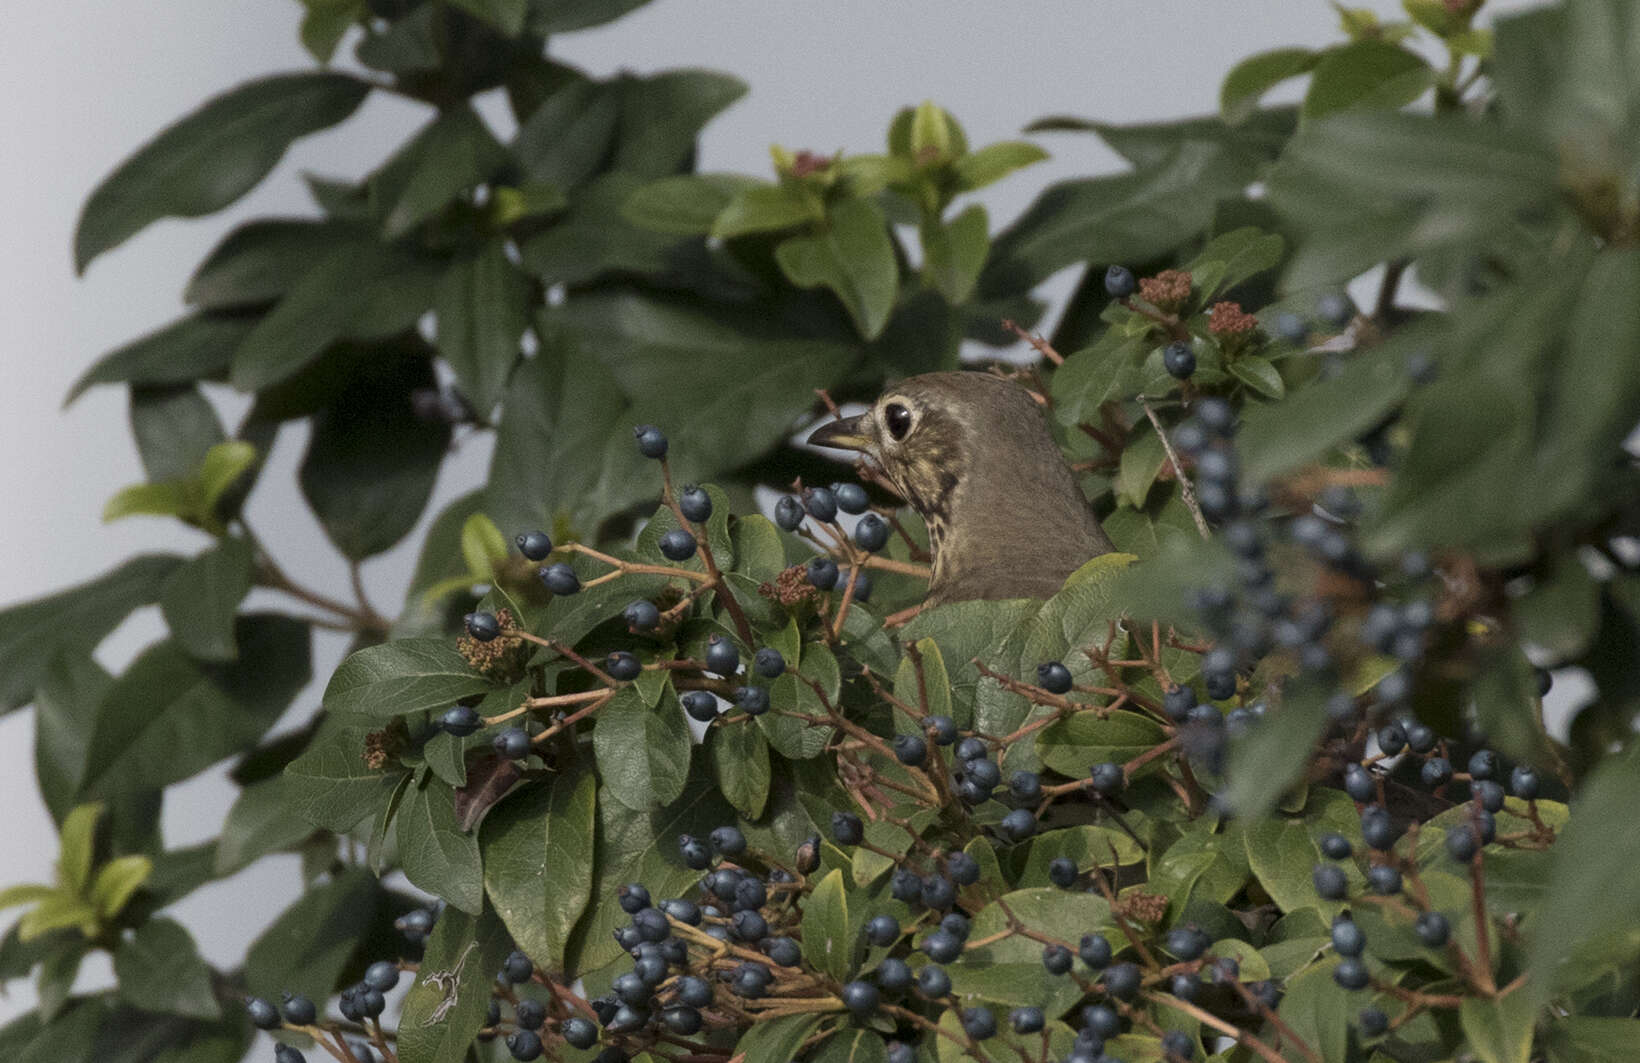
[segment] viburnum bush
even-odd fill
[[[768,176],[693,172],[698,130],[744,91],[732,77],[692,69],[598,80],[550,58],[551,36],[619,17],[633,0],[308,0],[301,37],[321,66],[351,32],[358,72],[308,71],[255,81],[205,103],[121,165],[89,198],[74,242],[80,267],[159,218],[216,212],[256,185],[294,139],[345,120],[371,92],[424,101],[428,123],[359,185],[312,176],[313,217],[252,220],[226,235],[188,282],[184,318],[101,359],[74,389],[125,384],[147,480],[110,500],[107,515],[176,518],[210,539],[196,556],[151,555],[0,616],[3,707],[35,706],[40,794],[62,829],[57,881],[0,891],[24,912],[0,944],[0,978],[36,978],[39,1007],[0,1030],[5,1060],[231,1062],[269,1029],[278,1059],[612,1063],[1106,1063],[1113,1060],[1632,1060],[1640,1028],[1639,748],[1640,654],[1640,15],[1622,0],[1571,0],[1475,27],[1477,0],[1407,0],[1405,23],[1345,8],[1340,44],[1260,53],[1233,68],[1217,115],[1139,126],[1052,117],[1029,129],[1099,135],[1132,172],[1053,185],[1000,233],[967,194],[1044,157],[1033,141],[977,146],[933,103],[899,111],[879,155],[776,150]],[[795,432],[913,372],[956,368],[963,340],[1005,346],[1022,335],[1040,358],[990,366],[1036,392],[1119,552],[1091,560],[1049,601],[971,601],[923,610],[928,542],[919,520],[874,478],[792,444]],[[490,477],[433,518],[397,615],[308,586],[278,566],[243,514],[277,431],[309,422],[299,486],[336,549],[356,567],[415,529],[454,438],[494,433]],[[239,967],[213,970],[166,909],[192,890],[278,852],[301,853],[304,894],[263,928]],[[230,757],[239,793],[215,841],[168,849],[157,827],[164,789]],[[349,631],[355,644],[301,728],[268,735],[309,679],[313,628]],[[137,606],[159,603],[170,634],[113,677],[90,652]],[[1075,264],[1084,275],[1052,335],[1033,334],[1040,282]],[[1552,736],[1541,699],[1570,671],[1589,691]],[[469,102],[500,86],[519,126],[504,144]],[[111,953],[116,988],[70,994],[82,958]],[[208,382],[255,397],[231,432],[200,388]],[[283,593],[290,611],[241,612],[252,586]],[[1307,78],[1301,105],[1262,106],[1267,89]],[[1358,307],[1343,286],[1370,272],[1376,294]]]

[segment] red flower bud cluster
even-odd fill
[[[1169,269],[1161,272],[1154,277],[1141,279],[1139,283],[1141,296],[1149,303],[1167,312],[1174,312],[1181,308],[1190,298],[1192,286],[1192,276],[1189,272]]]

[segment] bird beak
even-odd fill
[[[845,450],[867,451],[875,441],[863,431],[864,415],[827,422],[811,433],[807,440],[809,444]]]

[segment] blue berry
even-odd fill
[[[731,919],[731,931],[736,939],[746,942],[757,942],[768,936],[769,930],[767,922],[759,912],[747,910],[735,912]]]
[[[668,449],[668,442],[665,436],[659,429],[652,425],[642,425],[634,427],[634,435],[640,452],[645,458],[658,459],[665,457]]]
[[[686,519],[695,523],[703,523],[710,518],[713,508],[710,496],[704,489],[694,485],[686,485],[679,494],[678,499],[679,508]]]
[[[1121,765],[1111,762],[1104,762],[1093,766],[1090,770],[1090,778],[1093,789],[1103,796],[1110,797],[1121,793],[1125,786],[1125,776]]]
[[[1167,951],[1179,960],[1188,961],[1198,958],[1206,949],[1210,943],[1199,929],[1193,926],[1181,926],[1169,931],[1166,940]]]
[[[941,911],[951,908],[956,898],[956,889],[951,879],[938,875],[930,875],[921,882],[920,899],[925,907]]]
[[[709,837],[712,847],[721,854],[729,856],[734,856],[744,852],[747,847],[747,840],[744,835],[737,827],[730,825],[725,825],[713,829]]]
[[[627,914],[634,915],[650,907],[651,903],[651,896],[647,888],[639,883],[628,883],[617,887],[616,893],[619,907]]]
[[[780,651],[771,647],[764,647],[757,650],[754,656],[753,666],[756,672],[765,678],[772,679],[779,677],[784,672],[786,665],[784,658]]]
[[[890,992],[901,992],[911,984],[913,977],[910,967],[905,961],[896,957],[887,957],[878,967],[876,972],[878,985],[884,990]]]
[[[1334,971],[1334,980],[1342,988],[1353,991],[1365,989],[1370,981],[1369,973],[1364,961],[1357,957],[1344,957]]]
[[[679,528],[670,530],[661,536],[658,545],[661,554],[667,559],[674,562],[683,562],[694,556],[698,545],[693,532]]]
[[[716,700],[712,694],[703,690],[689,690],[680,695],[680,701],[686,713],[690,718],[703,723],[710,722],[715,719],[718,713]]]
[[[1201,990],[1201,980],[1197,974],[1186,972],[1182,972],[1173,976],[1170,982],[1170,991],[1172,995],[1186,1002],[1193,1002]]]
[[[1539,779],[1534,769],[1527,765],[1518,765],[1511,772],[1509,785],[1511,795],[1524,800],[1535,799],[1539,791]]]
[[[1369,1007],[1361,1010],[1358,1017],[1358,1027],[1362,1035],[1369,1038],[1379,1036],[1388,1031],[1389,1019],[1385,1012],[1375,1007]]]
[[[641,674],[642,668],[641,663],[635,655],[627,651],[616,650],[610,653],[605,659],[605,670],[610,677],[619,681],[633,681]]]
[[[1014,799],[1025,804],[1034,804],[1041,800],[1042,788],[1040,776],[1035,772],[1022,770],[1014,772],[1009,781],[1009,790]]]
[[[1321,864],[1314,867],[1312,878],[1314,888],[1320,897],[1327,900],[1343,900],[1348,894],[1348,881],[1342,869],[1332,864]]]
[[[811,585],[822,591],[831,591],[837,583],[839,576],[839,571],[835,562],[828,557],[814,557],[806,564],[806,578]]]
[[[287,993],[283,999],[282,1012],[284,1021],[292,1025],[310,1025],[317,1019],[317,1007],[310,998],[299,995],[292,995]]]
[[[670,924],[665,915],[656,908],[644,908],[633,915],[632,924],[644,942],[657,943],[667,940],[671,932]],[[662,961],[662,971],[664,975],[664,961]],[[655,960],[662,960],[657,955]]]
[[[957,740],[957,730],[955,722],[951,717],[942,715],[933,715],[925,718],[924,725],[936,744],[940,746],[949,746]]]
[[[1446,758],[1437,756],[1430,758],[1424,762],[1420,770],[1420,778],[1424,785],[1433,788],[1443,785],[1451,779],[1453,774],[1451,764]]]
[[[1195,689],[1187,685],[1177,685],[1164,691],[1163,709],[1167,716],[1176,722],[1184,722],[1192,709],[1198,705]]]
[[[802,505],[794,496],[784,495],[776,503],[774,511],[776,524],[781,528],[789,532],[794,532],[802,524],[805,513]]]
[[[1041,1008],[1032,1006],[1015,1007],[1010,1013],[1009,1020],[1014,1032],[1018,1034],[1027,1034],[1039,1032],[1045,1027],[1045,1014]]]
[[[1317,315],[1323,320],[1336,327],[1342,328],[1348,325],[1354,316],[1355,309],[1348,295],[1341,292],[1333,292],[1321,297],[1317,305]]]
[[[482,719],[473,707],[461,705],[456,705],[441,715],[440,723],[445,731],[457,737],[464,737],[475,733],[482,725]]]
[[[489,642],[499,636],[500,632],[499,622],[494,614],[486,611],[468,613],[464,618],[464,624],[467,634],[477,641],[482,642]]]
[[[891,915],[884,914],[873,917],[865,926],[865,935],[868,942],[873,945],[886,947],[892,944],[900,935],[900,926],[897,920]]]
[[[985,1040],[995,1035],[997,1028],[995,1017],[989,1009],[984,1007],[965,1008],[961,1012],[961,1023],[965,1033],[974,1040]]]
[[[400,969],[396,963],[386,960],[373,962],[367,969],[364,975],[363,982],[369,987],[384,993],[389,991],[396,987],[400,978]]]
[[[1330,859],[1339,860],[1347,859],[1351,855],[1352,849],[1351,843],[1342,835],[1334,832],[1330,832],[1320,838],[1320,847],[1323,854]]]
[[[858,845],[863,839],[863,823],[858,815],[842,811],[834,811],[831,816],[831,830],[834,840],[840,845]]]
[[[988,752],[988,747],[984,740],[976,736],[968,736],[960,740],[956,745],[954,752],[957,760],[965,762],[984,759]]]
[[[522,555],[527,559],[533,561],[542,561],[551,553],[553,545],[549,536],[543,531],[536,530],[520,534],[516,537],[515,541]]]
[[[887,1063],[916,1063],[916,1051],[914,1047],[904,1042],[896,1040],[888,1042],[886,1055]]]
[[[829,489],[824,487],[805,488],[803,499],[804,505],[810,515],[822,523],[834,521],[837,513],[837,502]]]
[[[1166,372],[1175,378],[1181,380],[1188,379],[1197,369],[1197,360],[1189,342],[1175,341],[1163,349],[1163,365]]]
[[[651,631],[658,626],[660,619],[659,609],[653,602],[639,599],[628,604],[623,612],[623,618],[632,631]]]
[[[1044,947],[1042,955],[1043,966],[1051,975],[1063,975],[1071,969],[1073,962],[1073,957],[1069,950],[1063,946],[1055,944],[1051,944]]]
[[[1038,685],[1052,694],[1061,695],[1071,691],[1073,684],[1073,678],[1068,668],[1061,662],[1051,661],[1039,665],[1037,669]]]
[[[1129,1000],[1136,996],[1141,986],[1141,974],[1136,964],[1126,961],[1112,965],[1105,970],[1103,978],[1107,991],[1118,1000]]]
[[[1165,1033],[1161,1040],[1161,1048],[1165,1058],[1171,1063],[1188,1061],[1194,1059],[1195,1043],[1190,1034],[1179,1030],[1172,1030]]]
[[[829,487],[841,512],[856,515],[864,513],[869,506],[869,497],[863,486],[853,483],[834,483]]]
[[[522,1029],[516,1031],[507,1037],[506,1043],[511,1056],[522,1063],[537,1059],[542,1053],[542,1043],[538,1034],[532,1030]]]
[[[1387,756],[1392,756],[1401,752],[1406,747],[1406,733],[1402,726],[1398,723],[1393,722],[1381,727],[1377,733],[1377,738],[1380,750]]]
[[[415,909],[395,920],[394,927],[413,943],[419,943],[430,933],[435,921],[434,913],[425,909]]]
[[[1116,1011],[1107,1005],[1097,1004],[1084,1007],[1082,1013],[1084,1029],[1091,1032],[1095,1037],[1105,1040],[1112,1039],[1120,1035],[1121,1031],[1120,1019]]]
[[[1400,872],[1393,866],[1382,864],[1376,864],[1369,867],[1367,875],[1368,882],[1373,891],[1381,895],[1392,895],[1400,892],[1402,883]]]
[[[513,760],[526,758],[532,748],[528,733],[522,727],[510,727],[497,734],[493,740],[492,745],[498,755],[505,759]]]
[[[1056,886],[1063,889],[1069,889],[1074,885],[1079,873],[1075,862],[1065,857],[1059,857],[1051,861],[1048,868],[1048,876],[1051,882]]]
[[[980,879],[981,871],[978,861],[971,855],[961,850],[949,854],[946,863],[946,870],[953,883],[964,886],[974,884]]]
[[[1445,836],[1445,843],[1448,853],[1458,862],[1467,862],[1473,858],[1481,843],[1468,823],[1461,823],[1448,829]]]
[[[880,995],[876,986],[862,980],[856,980],[843,985],[840,996],[845,1008],[858,1015],[866,1014],[875,1010],[880,1002]]]
[[[1497,754],[1491,750],[1483,749],[1475,752],[1470,758],[1467,765],[1469,774],[1476,780],[1489,780],[1500,771],[1500,767]]]
[[[1111,961],[1113,952],[1109,942],[1104,936],[1096,933],[1090,933],[1082,936],[1079,943],[1078,955],[1090,969],[1101,970],[1108,966]]]
[[[1108,268],[1104,278],[1104,284],[1107,294],[1116,299],[1123,299],[1132,295],[1137,289],[1137,281],[1132,271],[1126,267],[1118,265],[1113,265]]]
[[[305,1055],[299,1050],[292,1046],[283,1044],[275,1044],[275,1063],[307,1063]]]
[[[854,570],[853,580],[855,601],[863,604],[869,602],[872,586],[869,574],[862,570]]]
[[[703,1017],[697,1008],[685,1006],[678,1006],[665,1009],[662,1014],[663,1022],[671,1033],[681,1036],[689,1036],[698,1032],[703,1027]]]
[[[1340,917],[1334,920],[1331,927],[1331,941],[1335,950],[1342,956],[1359,956],[1364,950],[1366,941],[1365,936],[1356,924],[1348,918]]]
[[[768,939],[764,946],[765,951],[771,961],[781,966],[790,967],[796,967],[801,961],[801,947],[796,941],[788,937],[777,937]]]
[[[1413,753],[1423,754],[1432,751],[1436,746],[1438,739],[1433,729],[1422,723],[1411,721],[1405,727],[1407,738],[1408,747]]]
[[[956,961],[961,955],[963,950],[963,939],[941,928],[933,931],[925,937],[921,944],[921,949],[933,963],[946,964]]]
[[[1502,786],[1492,780],[1482,780],[1471,784],[1473,798],[1487,811],[1494,813],[1503,809],[1505,796]]]
[[[540,569],[539,577],[544,586],[555,595],[562,596],[572,595],[578,592],[581,586],[579,578],[573,569],[567,563],[559,562]]]
[[[986,758],[978,758],[965,761],[963,768],[969,780],[987,797],[1000,782],[1000,767],[993,761]]]
[[[545,1020],[545,1006],[539,1001],[526,998],[518,1001],[515,1007],[515,1022],[520,1028],[530,1030],[538,1029]]]
[[[679,850],[685,866],[693,870],[705,870],[710,864],[711,860],[709,851],[706,845],[691,835],[680,835],[679,842]]]
[[[890,894],[895,899],[908,904],[919,901],[922,887],[921,878],[914,872],[905,868],[898,868],[891,874],[890,885]]]
[[[746,685],[735,688],[735,704],[749,716],[761,716],[770,709],[770,696],[768,687]]]
[[[1370,848],[1381,851],[1388,851],[1393,845],[1399,834],[1387,810],[1381,806],[1369,805],[1362,811],[1360,819],[1363,839]]]
[[[891,743],[897,760],[908,766],[916,766],[923,763],[927,756],[927,742],[919,735],[906,733],[896,735]]]
[[[1029,839],[1035,831],[1036,819],[1029,809],[1020,808],[1009,812],[1002,820],[999,825],[1000,830],[1007,839],[1016,843]]]
[[[731,640],[721,635],[714,634],[709,636],[705,659],[706,670],[726,678],[735,675],[740,666],[739,651]]]
[[[1234,433],[1235,422],[1234,410],[1226,400],[1216,397],[1206,397],[1196,403],[1194,415],[1198,422],[1210,433],[1224,439]]]
[[[709,1006],[712,1002],[713,996],[710,984],[703,979],[693,975],[685,975],[680,977],[675,986],[678,1001],[686,1005],[698,1008]]]
[[[1273,324],[1276,335],[1285,342],[1296,345],[1304,345],[1308,338],[1308,327],[1303,318],[1293,312],[1282,312],[1276,316]]]
[[[1371,774],[1359,762],[1346,765],[1344,777],[1344,787],[1347,794],[1357,802],[1367,802],[1375,799],[1376,789]]]
[[[1414,929],[1420,940],[1429,947],[1437,948],[1445,945],[1450,935],[1450,923],[1446,917],[1438,912],[1422,912],[1415,921]]]
[[[502,974],[511,984],[523,984],[529,982],[533,976],[534,970],[534,964],[523,951],[514,950],[505,958],[502,969]]]
[[[917,984],[920,991],[928,997],[943,997],[951,991],[951,982],[949,976],[941,967],[931,964],[920,969],[917,973]]]
[[[855,527],[853,535],[856,544],[861,548],[872,553],[879,551],[887,544],[890,532],[887,522],[876,513],[868,513],[860,518]]]

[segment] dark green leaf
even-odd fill
[[[251,81],[216,97],[148,142],[99,184],[86,201],[75,232],[75,269],[82,272],[91,260],[162,217],[198,217],[224,208],[257,184],[295,139],[343,121],[358,107],[371,87],[366,82],[341,74],[312,72],[277,76]]]
[[[215,762],[250,746],[274,723],[311,676],[308,624],[287,617],[263,614],[240,617],[235,632],[240,656],[232,664],[212,664],[194,660],[173,642],[161,643],[142,654],[116,681],[98,710],[82,788],[88,794],[112,796],[163,786],[187,778]]]
[[[818,970],[840,982],[845,981],[853,974],[855,943],[848,933],[849,917],[849,902],[843,870],[833,869],[816,884],[804,903],[802,919],[802,941],[804,958]]]
[[[523,950],[542,965],[556,969],[562,966],[571,933],[590,900],[595,863],[594,841],[597,818],[596,798],[597,778],[589,772],[573,776],[558,776],[548,785],[536,785],[509,797],[487,817],[480,834],[485,888],[491,904]]]
[[[716,777],[725,797],[747,820],[760,818],[767,801],[771,779],[768,742],[757,725],[749,720],[744,723],[734,723],[713,728],[707,743]]]
[[[180,384],[221,375],[231,362],[235,351],[254,324],[248,319],[192,314],[106,354],[76,380],[65,398],[65,405],[71,403],[90,387],[102,384],[123,383],[150,385]]]
[[[494,238],[472,255],[458,259],[448,270],[440,287],[437,308],[439,354],[449,363],[471,407],[486,417],[499,400],[509,374],[520,353],[520,339],[529,321],[530,286],[527,278],[509,261],[503,241]]]
[[[1592,640],[1599,622],[1600,587],[1574,553],[1561,556],[1550,570],[1543,573],[1529,592],[1515,603],[1514,611],[1523,639],[1542,648],[1555,660],[1566,660],[1580,655]]]
[[[323,698],[325,710],[334,713],[353,713],[381,720],[404,714],[447,708],[457,701],[490,691],[495,684],[472,668],[450,639],[425,638],[399,640],[357,651],[344,660],[330,679]]]
[[[410,992],[406,995],[398,1028],[400,1057],[408,1063],[460,1063],[468,1057],[475,1034],[484,1025],[492,983],[510,947],[506,931],[492,911],[475,917],[451,908],[441,916],[428,941],[427,950]]]
[[[320,65],[328,64],[346,31],[366,13],[365,0],[301,0],[305,9],[299,32],[304,47]]]
[[[977,204],[967,208],[949,222],[925,227],[923,233],[925,260],[924,271],[947,301],[954,304],[965,301],[972,293],[989,250],[988,221],[984,207]]]
[[[330,407],[315,416],[313,431],[298,474],[301,489],[332,542],[348,558],[357,561],[388,550],[414,527],[430,495],[451,434],[443,421],[430,422],[417,417],[409,396],[414,389],[432,385],[434,378],[425,359],[408,352],[397,358],[378,358],[360,369]]]
[[[1546,1024],[1543,1034],[1549,1063],[1624,1063],[1632,1054],[1636,1036],[1640,1033],[1640,1023],[1631,1018],[1572,1015]]]
[[[1284,995],[1277,1009],[1279,1015],[1293,1031],[1317,1052],[1324,1061],[1341,1060],[1346,1058],[1350,1024],[1356,1013],[1353,995],[1341,991],[1331,978],[1335,963],[1329,962],[1312,966],[1287,980]]]
[[[620,114],[620,94],[616,85],[575,78],[546,97],[521,124],[513,149],[524,172],[533,179],[569,189],[597,173],[608,155]]]
[[[1136,509],[1143,508],[1150,489],[1168,459],[1162,440],[1155,432],[1140,430],[1122,451],[1115,485],[1118,500]]]
[[[443,632],[441,598],[428,595],[437,586],[468,576],[468,570],[461,548],[462,533],[469,518],[482,511],[483,490],[475,490],[452,501],[433,520],[422,540],[416,567],[406,591],[404,611],[394,624],[394,635],[399,638],[435,635]]]
[[[1504,646],[1478,654],[1476,678],[1472,686],[1476,725],[1487,737],[1488,744],[1509,758],[1539,765],[1554,764],[1555,755],[1544,728],[1537,690],[1538,679],[1530,663],[1516,646]]]
[[[471,914],[477,914],[483,907],[482,865],[477,837],[463,830],[455,817],[453,791],[438,779],[430,778],[418,786],[413,786],[405,795],[396,816],[396,835],[400,866],[407,878],[419,888],[443,898],[452,905]]]
[[[303,782],[294,776],[280,774],[260,781],[244,788],[228,811],[214,855],[214,871],[217,876],[231,875],[269,853],[288,849],[313,833],[313,825],[294,811]]]
[[[1240,62],[1227,74],[1220,91],[1220,113],[1226,124],[1239,125],[1253,115],[1263,94],[1282,81],[1306,73],[1313,68],[1320,57],[1316,52],[1305,48],[1283,48],[1256,54]]]
[[[1151,719],[1133,712],[1117,711],[1104,718],[1092,710],[1075,714],[1047,727],[1038,734],[1037,751],[1044,764],[1069,777],[1076,778],[1086,775],[1092,764],[1108,761],[1123,763],[1156,745],[1164,737],[1159,725]]]
[[[750,178],[733,174],[685,174],[661,179],[638,188],[623,204],[622,211],[627,219],[643,227],[659,232],[677,235],[705,235],[713,230],[714,222],[739,193],[752,188],[768,187]]]
[[[155,483],[186,479],[201,465],[211,447],[223,442],[225,435],[213,408],[194,384],[165,386],[132,386],[130,397],[130,415],[133,435],[148,481]]]
[[[1285,241],[1279,234],[1268,233],[1256,227],[1246,226],[1216,236],[1187,267],[1199,292],[1202,303],[1206,305],[1250,278],[1273,268],[1281,262],[1285,251]]]
[[[357,242],[363,234],[357,225],[293,219],[256,219],[235,229],[209,253],[190,279],[184,294],[184,302],[203,310],[229,309],[270,302],[283,296],[291,286],[315,262],[344,244]]]
[[[1353,355],[1336,375],[1306,385],[1277,406],[1251,405],[1246,409],[1238,443],[1248,482],[1262,482],[1279,473],[1321,457],[1332,447],[1352,441],[1379,422],[1409,391],[1412,383],[1404,368],[1402,346],[1391,350],[1369,351]]]
[[[1280,399],[1285,396],[1285,385],[1279,372],[1268,359],[1253,354],[1244,354],[1235,358],[1229,365],[1230,373],[1253,391],[1267,398]]]
[[[60,824],[74,806],[82,784],[89,741],[97,711],[114,679],[85,652],[63,652],[49,660],[34,695],[35,769],[41,796],[55,821]]]
[[[141,926],[114,951],[113,964],[121,998],[132,1005],[147,1011],[206,1019],[218,1017],[222,1012],[214,996],[211,972],[200,957],[188,930],[173,920],[164,917],[151,919]]]
[[[588,28],[612,21],[646,4],[650,0],[529,0],[529,29],[531,33],[546,34],[561,33]]]
[[[343,713],[332,707],[304,753],[286,767],[284,775],[292,784],[286,793],[291,811],[314,825],[341,833],[352,829],[364,817],[381,808],[401,777],[401,773],[368,766],[365,759],[367,737],[382,725],[380,718]],[[347,668],[352,657],[341,666]]]
[[[1290,683],[1280,706],[1272,709],[1270,718],[1232,745],[1227,775],[1229,782],[1223,797],[1238,817],[1256,819],[1272,809],[1288,788],[1298,781],[1327,722],[1325,703],[1327,692],[1316,684]]]
[[[654,709],[646,705],[635,686],[622,688],[611,701],[596,712],[593,736],[599,772],[608,792],[627,808],[640,811],[670,804],[682,794],[689,767],[691,744],[687,722],[674,694],[668,691]]]
[[[874,339],[886,324],[898,291],[898,268],[884,218],[879,209],[868,200],[848,199],[831,207],[824,230],[815,236],[793,236],[776,247],[776,259],[787,278],[800,288],[823,286],[835,293],[848,310],[863,338]]]
[[[741,188],[725,205],[709,226],[711,235],[722,240],[758,233],[782,231],[811,223],[822,223],[824,219],[824,205],[818,197],[795,185],[757,183]]]
[[[330,881],[310,889],[276,919],[250,946],[245,961],[245,979],[250,992],[276,1001],[282,990],[306,995],[315,1000],[326,1000],[338,987],[339,980],[369,927],[380,895],[375,877],[363,869],[344,870]]]
[[[799,1055],[802,1045],[822,1020],[819,1015],[798,1013],[776,1017],[753,1024],[736,1045],[737,1052],[744,1055],[744,1063],[787,1063]]]
[[[1042,966],[1042,943],[1020,935],[1011,935],[965,953],[962,963],[949,967],[955,993],[967,999],[977,998],[1015,1006],[1040,1006],[1051,1014],[1060,1014],[1069,1008],[1081,994],[1077,986],[1067,978],[1051,976]],[[1120,933],[1114,929],[1107,902],[1097,894],[1048,888],[1013,891],[1002,898],[1008,909],[1028,929],[1057,940],[1076,941],[1082,934],[1103,931],[1114,946],[1121,943]],[[1007,929],[1009,921],[1000,904],[993,902],[974,915],[971,937],[974,941],[986,940]]]
[[[498,29],[505,37],[516,37],[522,31],[530,0],[450,0],[452,6],[465,11],[483,20]]]
[[[1531,1057],[1534,1040],[1534,1027],[1537,1011],[1529,994],[1521,991],[1492,999],[1468,996],[1459,1007],[1459,1017],[1466,1041],[1466,1046],[1483,1063],[1527,1063]]]
[[[1393,110],[1412,102],[1427,91],[1435,79],[1435,73],[1421,57],[1406,49],[1380,40],[1361,40],[1321,53],[1301,110],[1304,119],[1314,119],[1335,111],[1358,107]]]
[[[228,537],[179,567],[167,580],[160,602],[162,613],[173,637],[187,653],[202,660],[230,661],[238,654],[233,623],[239,604],[251,588],[253,575],[251,548],[241,539]]]
[[[508,154],[475,111],[465,104],[445,109],[381,167],[370,183],[372,211],[380,221],[385,238],[391,240],[410,233],[417,226],[435,215],[460,194],[490,178],[508,162]]]
[[[741,81],[726,74],[697,69],[665,71],[645,77],[624,76],[619,82],[622,110],[610,168],[647,177],[662,177],[679,171],[693,157],[699,132],[709,120],[744,95],[748,87]]]
[[[647,229],[626,218],[621,208],[642,182],[629,174],[604,174],[573,192],[566,213],[543,231],[525,241],[520,248],[525,268],[546,285],[579,285],[607,273],[663,274],[685,286],[701,279],[682,276],[685,270],[699,270],[703,258],[685,253],[698,245],[677,236]]]

